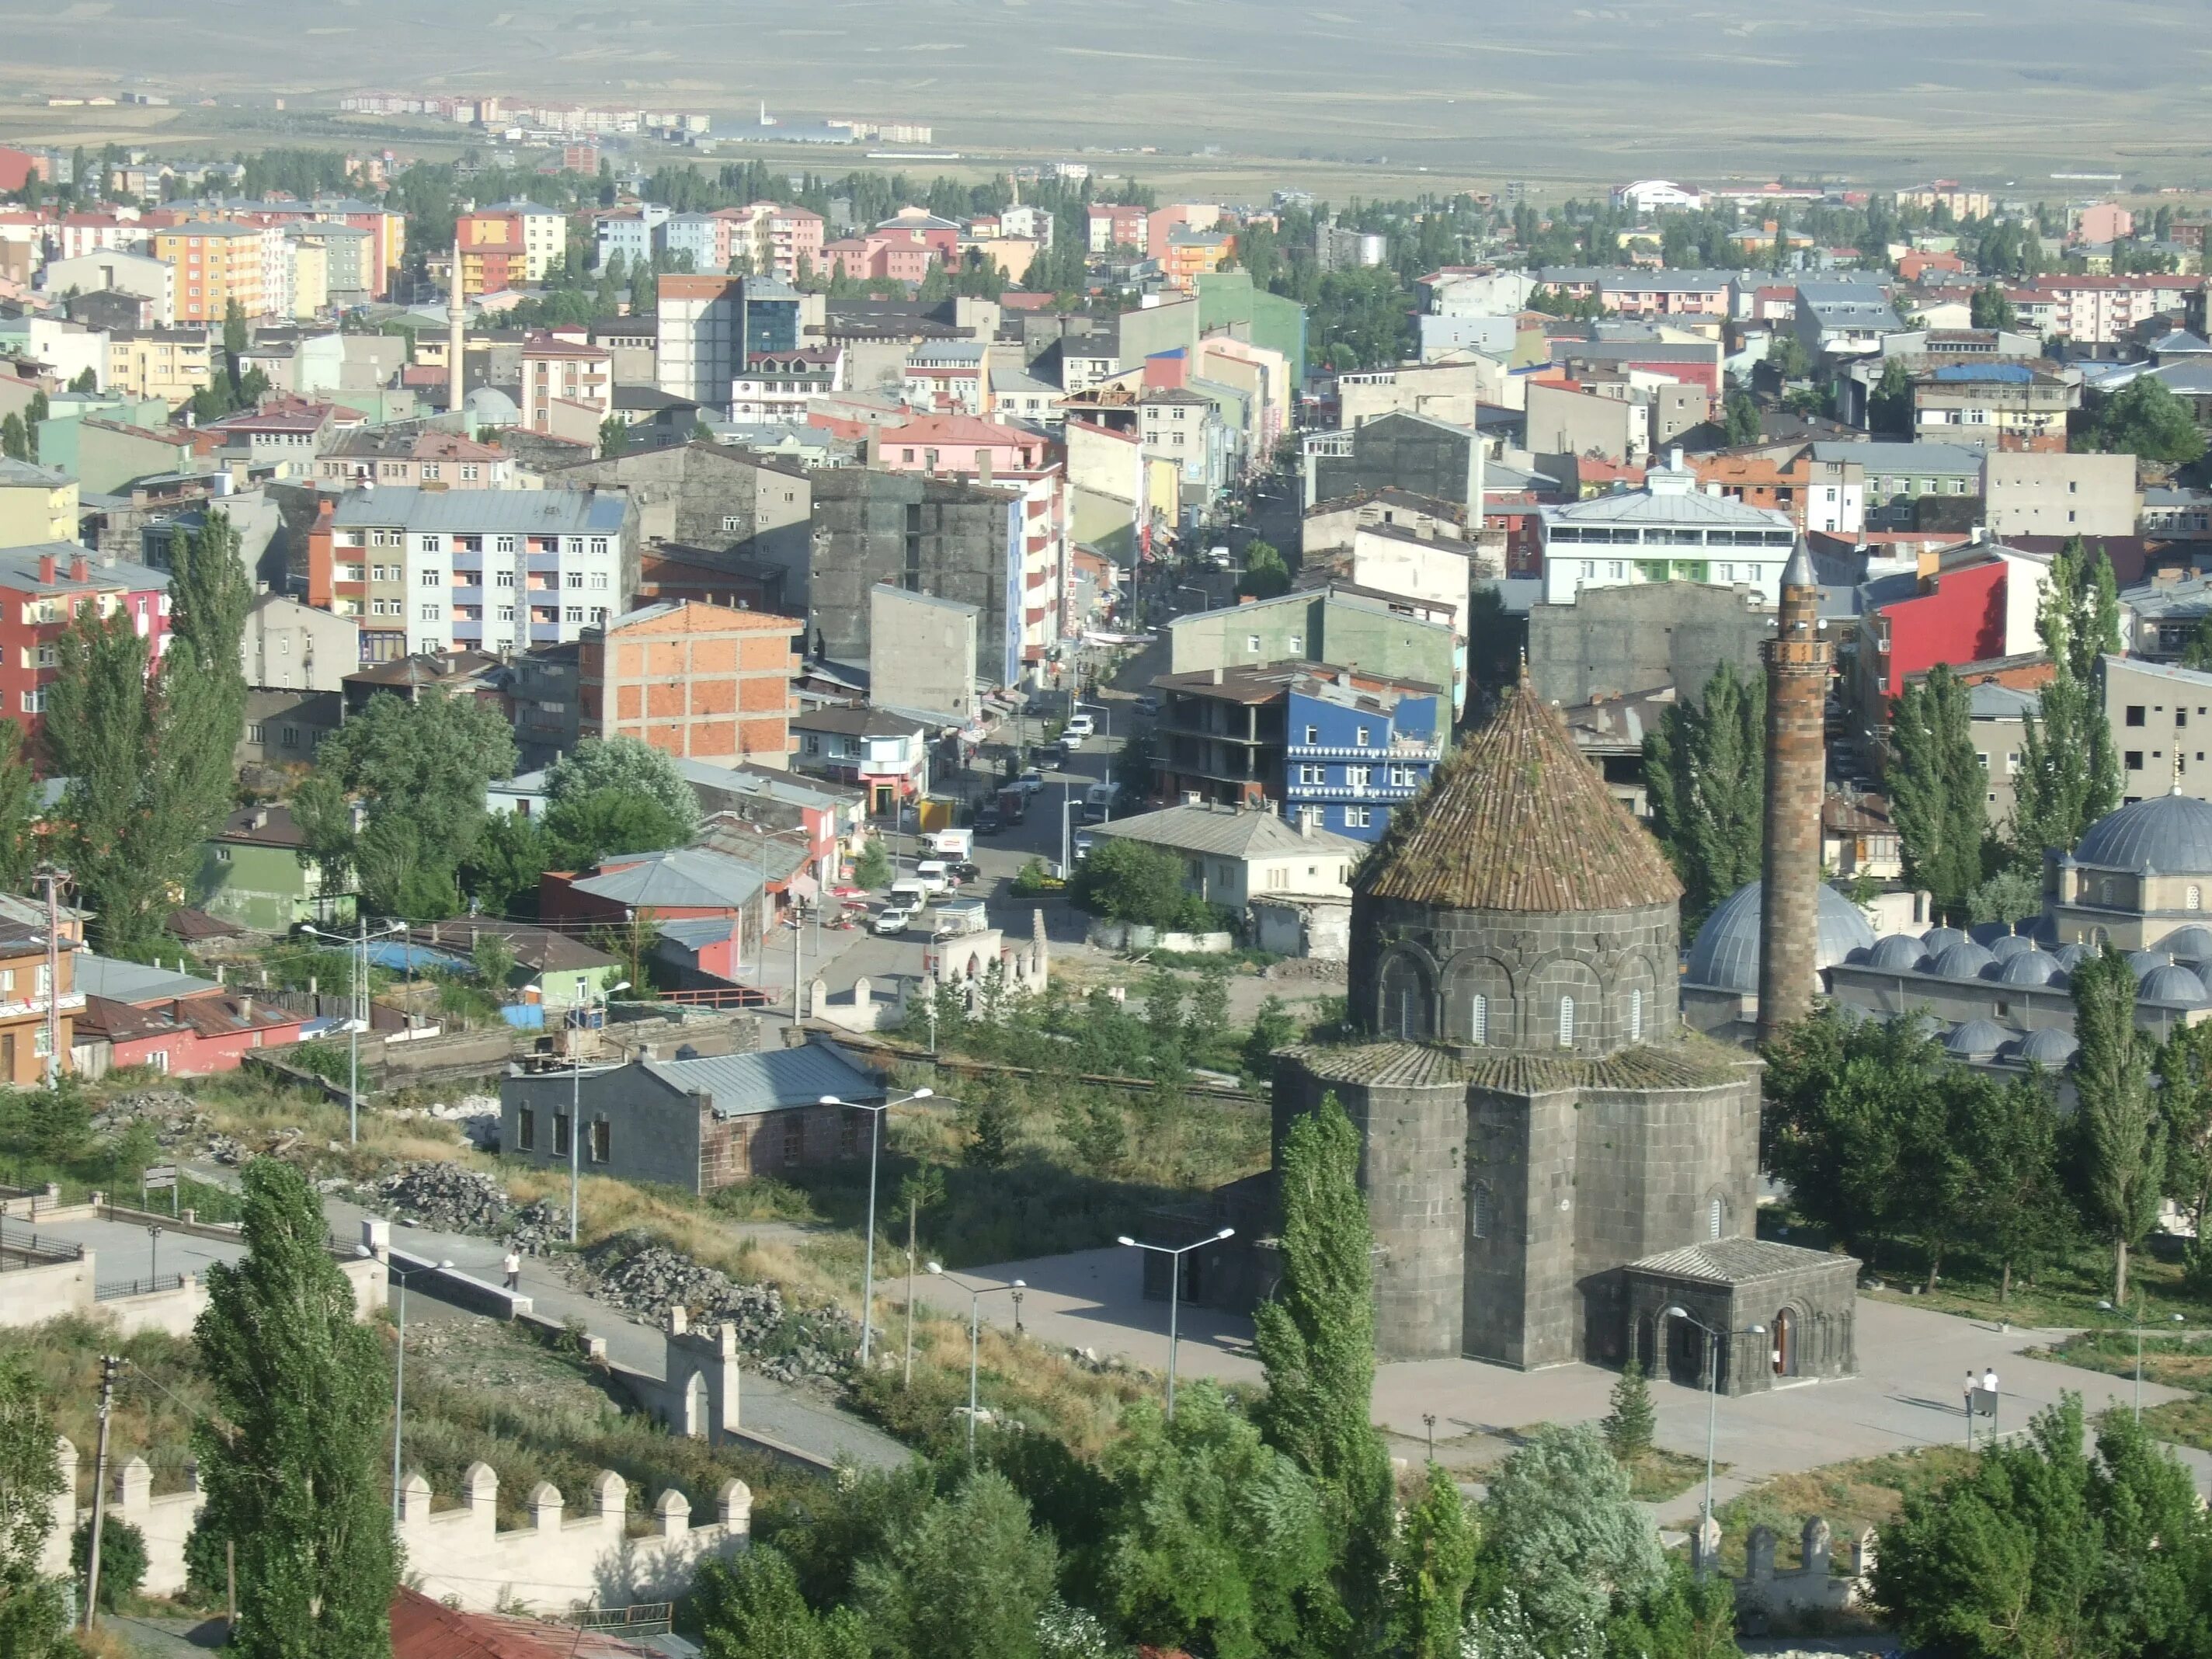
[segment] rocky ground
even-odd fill
[[[546,1249],[566,1237],[566,1215],[544,1199],[526,1206],[515,1206],[504,1188],[490,1176],[452,1163],[422,1162],[405,1164],[373,1180],[351,1188],[354,1200],[411,1226],[509,1240],[532,1253]]]

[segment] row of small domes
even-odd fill
[[[1914,974],[1949,980],[1983,980],[2014,987],[2065,989],[2069,973],[2090,952],[2088,947],[2077,942],[2047,950],[2030,937],[2007,933],[1984,945],[1956,928],[1937,927],[1918,937],[1894,933],[1849,954],[1844,960],[1886,971]],[[2200,965],[2212,963],[2212,930],[2192,925],[2169,936],[2157,950],[2138,950],[2127,957],[2142,1000],[2202,1007],[2212,1002],[2202,974],[2178,963],[2177,957]]]

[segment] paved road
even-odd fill
[[[890,1437],[819,1396],[747,1373],[741,1382],[741,1419],[747,1428],[822,1458],[848,1458],[864,1467],[891,1467],[908,1462],[911,1452]],[[654,1377],[665,1377],[665,1343],[660,1331],[579,1291],[556,1273],[546,1258],[525,1258],[521,1288],[532,1299],[534,1311],[556,1320],[576,1320],[606,1342],[610,1360]],[[502,1245],[497,1241],[393,1224],[393,1246],[416,1256],[451,1261],[459,1269],[498,1285]],[[325,1212],[342,1240],[358,1237],[360,1221],[368,1212],[336,1199],[325,1200]],[[435,1294],[419,1285],[412,1295]],[[765,1233],[769,1229],[740,1229]]]
[[[1965,1373],[1995,1365],[2001,1379],[2000,1431],[2015,1431],[2066,1391],[2081,1394],[2090,1413],[2132,1401],[2133,1380],[2024,1357],[2024,1350],[2052,1345],[2066,1332],[2013,1329],[1863,1297],[1857,1303],[1856,1335],[1860,1375],[1718,1401],[1714,1417],[1719,1503],[1776,1475],[1838,1462],[1965,1439],[1960,1395]],[[1425,1414],[1436,1415],[1439,1440],[1511,1433],[1544,1421],[1594,1421],[1607,1413],[1616,1372],[1580,1364],[1524,1373],[1465,1359],[1390,1363],[1379,1367],[1373,1398],[1373,1420],[1411,1445],[1423,1442]],[[1142,1298],[1137,1252],[1114,1248],[979,1268],[962,1275],[972,1285],[1028,1281],[1021,1313],[1025,1331],[1042,1341],[1121,1357],[1150,1371],[1165,1372],[1168,1308]],[[1260,1379],[1249,1319],[1185,1306],[1179,1316],[1178,1375],[1243,1382]],[[1661,1446],[1701,1457],[1706,1448],[1709,1400],[1702,1392],[1657,1378],[1652,1386]],[[1654,1508],[1662,1524],[1693,1521],[1704,1497],[1700,1486]],[[2203,1492],[2212,1495],[2212,1456],[2175,1447]],[[1010,1298],[993,1295],[980,1304],[987,1320],[1009,1328],[1015,1318]],[[2144,1384],[2146,1406],[2185,1397],[2183,1391]]]
[[[183,1273],[201,1273],[211,1261],[236,1261],[245,1252],[241,1244],[189,1236],[166,1228],[157,1241],[143,1226],[105,1220],[84,1220],[51,1224],[42,1220],[36,1228],[38,1238],[82,1245],[95,1254],[95,1280],[101,1285]],[[11,1238],[21,1231],[21,1224],[9,1223],[5,1230]]]

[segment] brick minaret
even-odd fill
[[[1823,707],[1830,680],[1832,647],[1820,638],[1818,617],[1819,586],[1808,550],[1802,540],[1783,574],[1776,637],[1763,648],[1767,676],[1767,763],[1758,1030],[1762,1042],[1808,1012],[1815,984],[1820,817],[1826,773]]]

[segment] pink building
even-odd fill
[[[724,267],[732,257],[747,258],[754,275],[772,275],[786,282],[794,282],[803,274],[819,270],[824,263],[824,219],[808,209],[763,201],[717,210],[710,216],[727,223],[729,230]]]
[[[2070,240],[2081,243],[2104,243],[2131,236],[2135,231],[2132,211],[2112,201],[2085,204],[2075,210]]]
[[[97,252],[118,249],[137,251],[144,249],[150,240],[150,231],[134,216],[128,218],[112,211],[73,213],[61,217],[52,233],[58,259],[70,259]]]
[[[832,273],[863,281],[888,280],[920,283],[939,256],[914,232],[877,231],[863,238],[846,238],[827,244],[821,249],[821,259]]]
[[[1170,232],[1179,228],[1188,231],[1203,232],[1213,230],[1222,221],[1222,210],[1216,204],[1176,204],[1155,210],[1148,216],[1144,246],[1148,258],[1163,260],[1169,253]]]
[[[1093,204],[1088,207],[1088,251],[1093,254],[1103,254],[1117,246],[1143,249],[1147,240],[1147,216],[1145,209],[1133,205]]]
[[[924,209],[909,205],[875,227],[875,235],[909,235],[928,248],[940,263],[951,266],[957,264],[963,228],[957,222],[934,216]]]
[[[556,431],[552,406],[558,402],[580,406],[601,418],[611,412],[613,387],[612,352],[605,348],[557,338],[549,333],[527,337],[522,349],[521,414],[523,425],[533,432]]]

